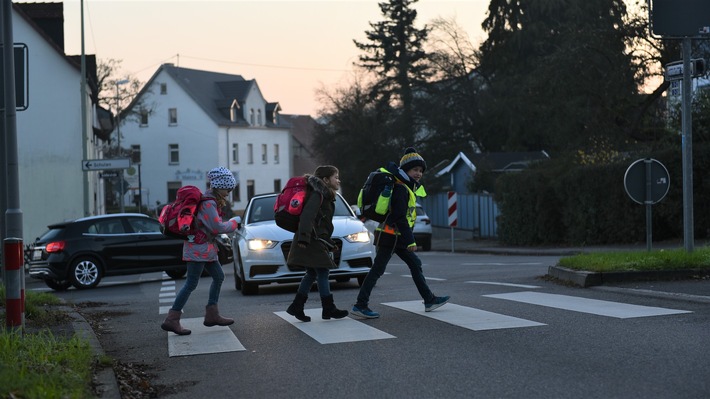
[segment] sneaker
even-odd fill
[[[448,302],[450,298],[449,296],[437,297],[435,296],[431,302],[425,302],[425,311],[428,312],[432,311],[442,306]]]
[[[366,306],[364,307],[353,306],[353,307],[350,312],[352,314],[361,317],[370,319],[379,318],[379,313],[373,311]]]

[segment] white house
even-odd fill
[[[81,69],[79,63],[64,54],[63,43],[63,3],[13,4],[12,11],[13,42],[26,45],[28,50],[28,95],[27,108],[16,112],[18,158],[19,192],[23,223],[23,240],[27,245],[47,229],[47,224],[103,212],[103,200],[101,182],[97,174],[82,171],[83,149],[86,144],[87,159],[100,157],[101,139],[96,136],[92,127],[92,103],[88,87],[86,97],[87,112],[82,116],[81,109]],[[87,136],[84,142],[82,130],[82,117],[87,119]],[[3,191],[13,188],[3,187]]]
[[[238,185],[231,197],[233,210],[243,210],[248,200],[255,194],[280,191],[293,172],[291,150],[293,144],[290,132],[290,123],[281,120],[279,103],[270,103],[265,100],[255,80],[245,80],[242,76],[177,67],[171,64],[163,64],[154,74],[120,117],[121,147],[132,151],[133,168],[126,173],[130,188],[124,197],[124,205],[132,205],[140,189],[143,210],[155,208],[157,204],[163,204],[174,200],[178,189],[185,185],[194,185],[204,189],[207,184],[206,174],[212,167],[223,166],[231,170],[237,179]]]

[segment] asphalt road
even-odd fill
[[[243,296],[233,289],[232,265],[224,268],[227,275],[219,305],[223,314],[236,319],[235,325],[192,335],[181,341],[160,329],[164,308],[170,305],[170,295],[183,284],[157,274],[107,278],[97,289],[82,291],[71,290],[57,295],[69,301],[92,304],[85,310],[100,314],[103,325],[100,340],[107,354],[123,361],[144,365],[154,376],[154,383],[176,387],[179,393],[170,398],[217,397],[261,398],[265,397],[414,398],[698,398],[710,396],[709,366],[710,310],[706,303],[633,294],[621,288],[613,290],[582,289],[557,284],[542,277],[558,256],[506,256],[433,252],[421,254],[431,289],[438,295],[451,295],[451,303],[426,314],[406,266],[395,257],[373,292],[370,306],[382,314],[381,319],[365,320],[352,316],[348,319],[299,323],[280,317],[294,296],[296,284],[262,288],[259,296]],[[191,350],[213,341],[217,335],[231,342],[236,339],[243,349],[171,357],[171,347]],[[211,278],[205,277],[187,304],[183,318],[201,320]],[[349,309],[358,293],[356,281],[331,285],[337,306]],[[320,304],[314,291],[306,305],[317,317]],[[28,289],[45,289],[42,283],[28,281]]]

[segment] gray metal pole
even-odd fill
[[[119,93],[119,82],[116,82],[116,100],[117,104],[116,117],[117,143],[118,158],[122,158],[121,138],[120,129],[120,116]],[[124,199],[125,194],[124,191],[124,169],[120,169],[120,177],[119,181],[120,185],[120,212],[123,213],[125,212]]]
[[[5,131],[5,115],[4,110],[0,109],[0,188],[3,188],[7,187],[6,177],[7,173],[6,160],[6,147],[5,140],[6,136]],[[0,193],[0,242],[3,242],[6,237],[5,232],[5,215],[7,207],[7,190],[3,190]],[[0,270],[2,270],[1,279],[3,283],[6,281],[5,270],[4,266],[0,265]],[[0,2],[0,21],[4,20],[4,6]],[[0,47],[4,42],[4,35],[0,32]],[[0,255],[0,264],[4,261]],[[0,77],[4,82],[4,75]],[[0,94],[0,95],[4,96],[4,92]],[[7,87],[6,83],[3,87]],[[1,253],[4,248],[0,250]]]
[[[6,175],[7,208],[6,213],[6,237],[23,237],[23,228],[22,212],[20,208],[19,183],[19,171],[16,114],[14,48],[13,50],[12,0],[3,0],[3,15],[2,26],[3,42],[4,76],[5,90],[4,94],[5,106],[5,127],[6,133],[5,148],[7,170]]]
[[[691,48],[691,38],[683,38],[682,43],[683,69],[682,104],[682,160],[683,182],[684,239],[684,245],[686,252],[691,253],[694,248],[693,196],[692,143],[692,116],[691,112],[692,98],[692,86],[690,70]]]
[[[88,132],[86,116],[87,115],[86,92],[87,85],[86,80],[85,40],[84,39],[84,15],[83,0],[80,1],[81,23],[81,82],[80,86],[81,114],[82,140],[83,160],[88,160]],[[90,201],[89,194],[89,172],[85,172],[83,178],[83,191],[84,215],[89,217],[89,205]]]
[[[652,159],[644,159],[645,167],[646,191],[645,197],[646,223],[646,235],[647,251],[651,252],[652,248],[652,174],[651,167]]]

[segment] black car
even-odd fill
[[[182,258],[183,241],[165,237],[160,231],[160,226],[158,220],[142,214],[123,213],[88,217],[49,225],[49,230],[36,240],[30,247],[29,273],[31,277],[44,280],[49,287],[55,290],[65,290],[72,285],[78,289],[96,287],[104,276],[134,274],[161,271],[165,271],[171,278],[182,278],[186,273],[186,265]]]

